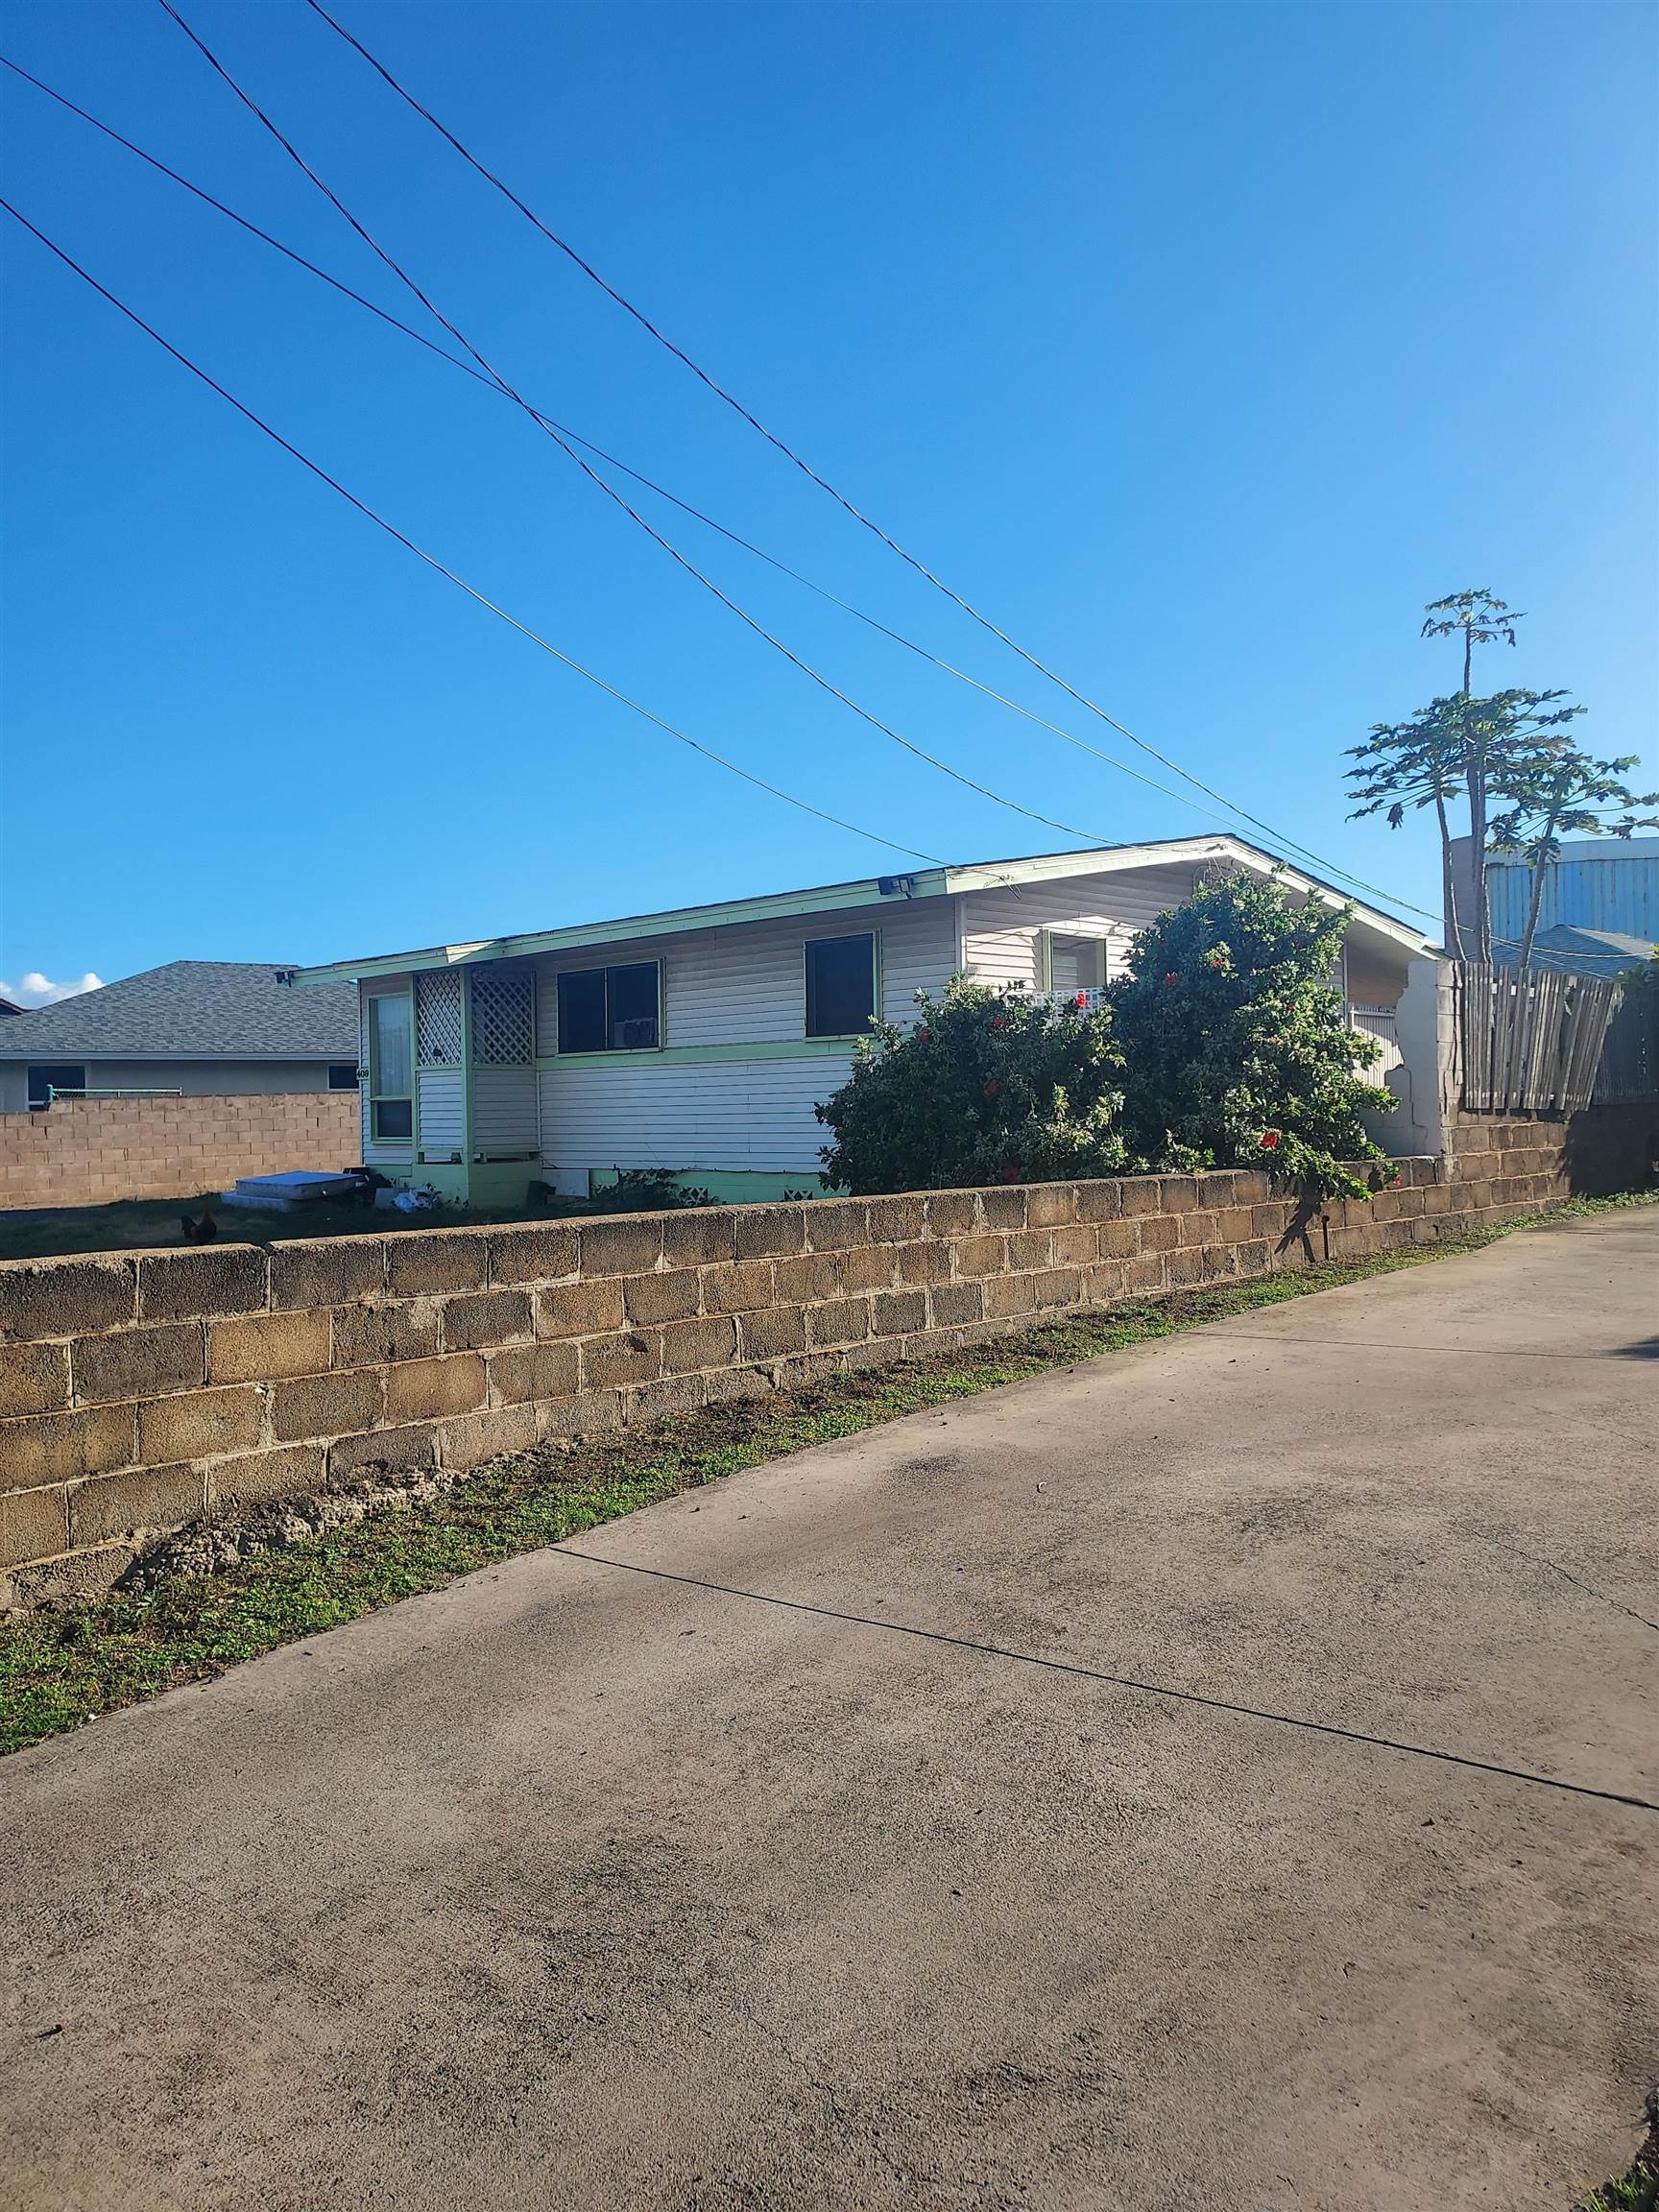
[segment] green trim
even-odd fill
[[[843,1193],[825,1190],[817,1167],[796,1170],[737,1170],[689,1167],[675,1170],[669,1179],[683,1188],[707,1190],[716,1204],[748,1204],[777,1202],[792,1195],[811,1199]],[[589,1171],[589,1191],[604,1189],[615,1180],[615,1169]]]
[[[295,969],[292,979],[299,984],[347,980],[381,974],[617,944],[757,921],[787,919],[873,907],[902,906],[922,899],[944,896],[950,888],[947,870],[941,867],[896,874],[885,879],[909,884],[909,891],[882,892],[875,878],[593,924]]]
[[[539,1057],[535,1065],[539,1072],[577,1067],[622,1066],[641,1061],[678,1065],[847,1057],[859,1038],[852,1037],[763,1041],[564,1054]]]

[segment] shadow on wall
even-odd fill
[[[1659,1099],[1630,1103],[1593,1105],[1573,1117],[1568,1125],[1564,1154],[1570,1192],[1576,1197],[1592,1197],[1653,1188],[1659,1181]]]

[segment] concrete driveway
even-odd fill
[[[1337,2208],[1555,2207],[1628,2156],[1659,2061],[1659,1490],[1653,1459],[1658,1215],[1599,1217],[1214,1327],[800,1455],[123,1715],[0,1765],[6,2064],[0,2199],[27,2208],[677,2207]],[[1199,1694],[1189,1703],[1099,1675]]]

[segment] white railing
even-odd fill
[[[1383,1047],[1382,1057],[1363,1071],[1364,1079],[1380,1084],[1388,1070],[1403,1064],[1403,1054],[1399,1046],[1397,1014],[1395,1008],[1351,1003],[1347,1005],[1347,1017],[1352,1027],[1379,1040]]]

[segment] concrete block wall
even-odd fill
[[[373,1467],[469,1469],[542,1440],[611,1431],[728,1398],[761,1395],[825,1371],[953,1347],[1071,1310],[1439,1238],[1477,1219],[1511,1216],[1563,1191],[1559,1133],[1527,1123],[1467,1127],[1449,1160],[1388,1161],[1376,1195],[1310,1214],[1256,1172],[1170,1175],[448,1230],[0,1263],[0,1560],[15,1596],[108,1583],[148,1537],[221,1507],[309,1493]]]
[[[99,1206],[128,1199],[187,1197],[229,1188],[241,1176],[302,1169],[335,1169],[354,1165],[361,1156],[358,1094],[324,1091],[144,1098],[61,1099],[43,1111],[0,1114],[0,1209]]]

